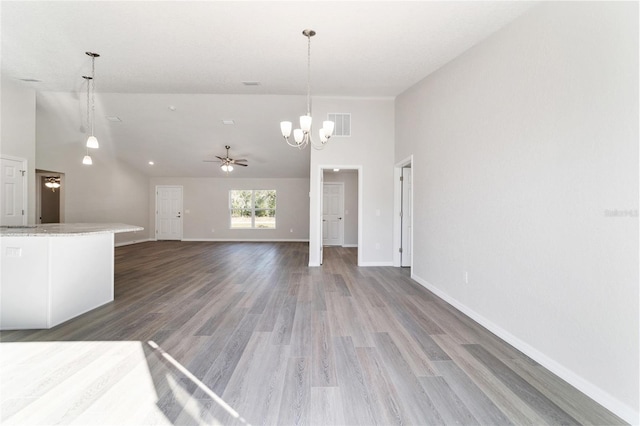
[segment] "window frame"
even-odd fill
[[[228,199],[229,223],[229,230],[273,230],[277,229],[277,189],[230,189]],[[275,198],[275,208],[256,208],[256,192],[260,191],[273,191]],[[233,208],[232,203],[232,192],[241,192],[239,191],[251,192],[250,207],[248,208]],[[251,214],[251,223],[250,227],[233,227],[233,211],[250,212]],[[272,211],[274,223],[273,227],[256,227],[256,211]]]

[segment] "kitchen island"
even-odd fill
[[[65,224],[49,224],[14,227],[0,227],[1,262],[0,267],[0,330],[33,329],[47,329],[114,300],[114,233],[142,231],[142,227],[116,223],[106,224],[69,223]]]

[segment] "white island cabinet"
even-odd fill
[[[143,227],[121,224],[46,224],[26,227],[0,227],[1,256],[0,271],[0,330],[33,329],[47,329],[114,300],[114,233],[140,231]]]

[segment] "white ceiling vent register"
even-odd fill
[[[335,123],[333,136],[351,137],[351,113],[329,113],[327,119]]]

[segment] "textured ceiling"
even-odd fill
[[[118,154],[146,174],[158,175],[207,176],[181,156],[163,154],[158,144],[159,127],[145,127],[149,114],[167,114],[168,105],[181,103],[170,120],[162,122],[162,135],[175,135],[174,140],[193,160],[223,153],[230,129],[217,125],[198,125],[199,120],[209,122],[233,117],[237,122],[233,129],[243,157],[249,158],[250,167],[242,170],[244,177],[308,176],[308,155],[300,154],[299,166],[285,173],[280,165],[283,150],[265,144],[264,135],[278,132],[280,117],[297,117],[305,102],[297,96],[272,98],[267,113],[241,98],[234,103],[222,95],[304,95],[306,86],[306,40],[300,33],[306,27],[318,31],[312,42],[312,91],[314,95],[340,96],[396,96],[527,10],[533,3],[515,2],[287,1],[192,1],[1,1],[2,72],[11,78],[40,80],[29,84],[39,92],[39,112],[54,120],[57,116],[74,117],[77,113],[84,89],[82,75],[89,73],[89,59],[83,52],[92,51],[102,54],[96,62],[96,86],[99,102],[98,127],[107,127],[104,115],[117,115],[124,121],[106,136]],[[146,159],[161,158],[166,168],[146,168]],[[244,86],[242,81],[259,81],[259,86]],[[66,113],[50,109],[55,108],[70,108]],[[75,96],[44,92],[70,92]],[[181,113],[189,122],[177,120]]]

